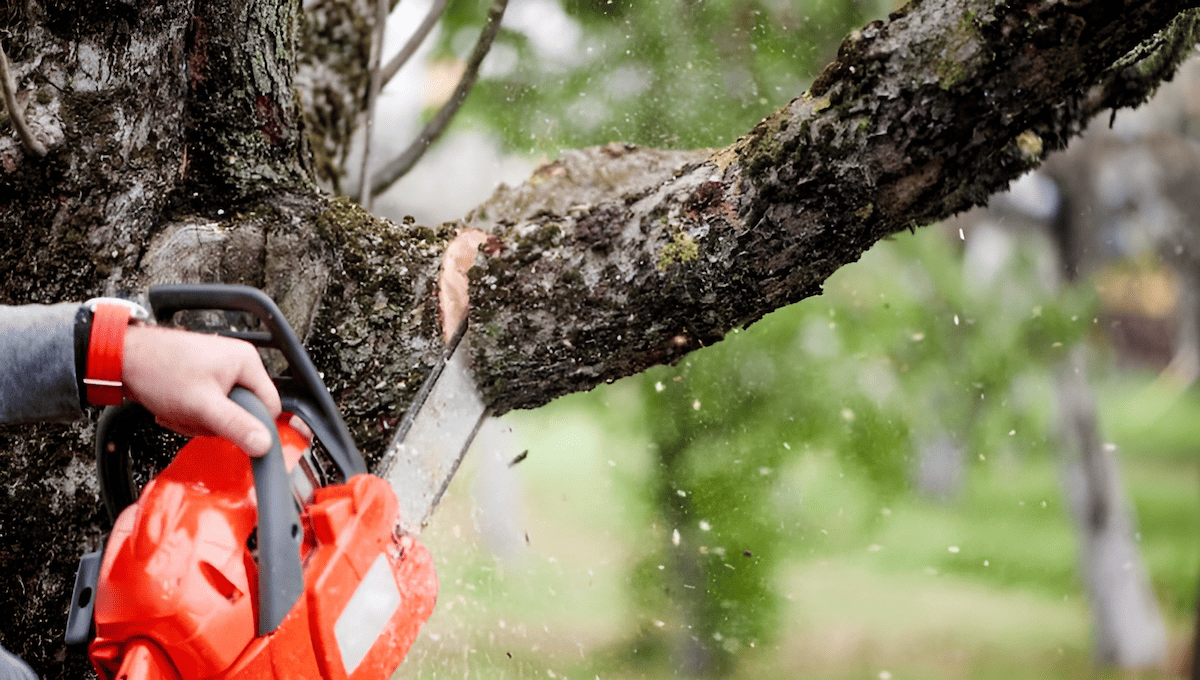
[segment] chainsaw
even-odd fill
[[[235,388],[229,397],[267,425],[273,439],[271,451],[261,458],[250,458],[233,444],[213,437],[197,437],[185,443],[171,461],[139,490],[131,461],[138,443],[126,425],[149,415],[134,403],[107,409],[97,426],[96,457],[102,497],[114,525],[103,549],[82,557],[68,616],[67,643],[86,646],[95,671],[105,680],[186,680],[194,678],[313,678],[359,680],[388,678],[400,663],[435,604],[438,587],[431,556],[401,524],[400,506],[391,484],[367,472],[367,467],[315,366],[274,302],[257,288],[220,285],[172,285],[153,288],[148,297],[157,319],[170,319],[179,311],[210,310],[250,313],[267,332],[224,332],[281,353],[289,365],[286,375],[273,377],[285,412],[273,422],[265,406],[247,390]]]

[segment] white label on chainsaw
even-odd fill
[[[379,637],[402,600],[385,553],[381,553],[374,562],[337,619],[334,630],[340,653],[347,675],[352,674],[364,658],[373,644]]]

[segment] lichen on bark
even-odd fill
[[[443,350],[437,306],[436,285],[440,254],[454,233],[447,226],[437,230],[415,225],[398,225],[368,214],[344,198],[330,200],[315,221],[317,232],[334,254],[335,269],[306,343],[349,423],[356,440],[371,465],[377,462],[393,429]]]

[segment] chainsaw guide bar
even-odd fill
[[[425,525],[461,463],[488,412],[477,389],[469,364],[470,349],[464,320],[420,390],[388,445],[379,464],[378,474],[391,484],[400,502],[403,531],[412,535],[417,535]]]

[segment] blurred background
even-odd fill
[[[1192,142],[1200,116],[1200,65],[1191,62],[1147,107],[1094,122],[1088,134],[982,210],[885,241],[829,279],[824,294],[775,313],[682,362],[489,422],[422,538],[435,556],[441,583],[439,605],[398,674],[399,678],[1004,678],[1177,677],[1189,674],[1200,554],[1200,429],[1197,219],[1200,158]],[[446,134],[410,173],[375,201],[376,213],[432,225],[462,217],[503,182],[514,184],[565,149],[620,141],[667,148],[720,147],[804,90],[849,32],[893,9],[885,0],[512,0],[478,82]],[[433,36],[378,99],[373,155],[396,156],[452,91],[486,15],[487,2],[452,1]],[[389,20],[384,59],[397,50],[430,7],[425,0],[401,0]]]

